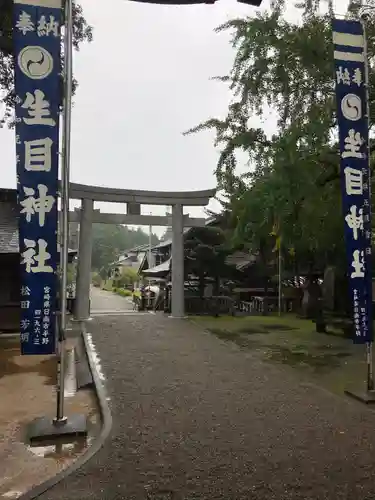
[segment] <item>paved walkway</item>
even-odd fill
[[[108,291],[102,290],[96,287],[92,287],[90,301],[91,299],[91,315],[93,316],[101,314],[110,313],[115,313],[119,312],[124,313],[130,312],[133,310],[132,301],[132,297],[124,297],[120,296]]]
[[[255,353],[246,352],[194,327],[187,322],[169,319],[158,315],[99,317],[89,325],[102,362],[114,420],[112,434],[100,452],[82,468],[40,498],[44,500],[148,500],[296,500],[369,500],[375,498],[375,414],[358,404],[331,395],[319,389],[300,384],[296,374],[284,368],[261,362]]]

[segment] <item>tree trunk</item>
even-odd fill
[[[303,296],[302,289],[300,281],[299,266],[299,261],[298,263],[297,255],[295,255],[294,260],[294,272],[296,281],[297,293],[297,297],[294,304],[293,305],[293,312],[296,313],[296,312],[301,313],[302,305],[302,298]]]
[[[205,283],[205,278],[204,274],[201,274],[199,277],[199,286],[198,284],[199,290],[199,298],[203,300],[204,299]]]
[[[268,302],[267,298],[268,294],[268,286],[267,259],[266,244],[264,241],[260,241],[259,250],[260,255],[264,274],[264,291],[263,308],[262,315],[266,316],[267,314],[268,316]]]
[[[269,312],[268,305],[268,277],[266,277],[264,283],[264,291],[263,308],[262,315],[265,316],[267,316]]]
[[[218,296],[220,292],[220,278],[217,274],[214,279],[215,281],[214,280],[213,294],[214,296]]]
[[[323,307],[322,299],[319,299],[317,302],[315,314],[316,330],[317,333],[326,333],[326,325],[324,320]]]

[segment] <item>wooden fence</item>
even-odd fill
[[[249,302],[245,301],[238,301],[232,297],[228,296],[214,296],[205,298],[195,297],[185,297],[185,310],[187,314],[198,315],[210,315],[214,316],[223,315],[234,315],[238,316],[263,314],[264,306],[264,300],[254,300]]]

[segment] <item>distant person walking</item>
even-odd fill
[[[164,302],[166,298],[166,289],[165,284],[160,284],[159,289],[156,295],[154,303],[154,311],[163,307],[164,307]]]

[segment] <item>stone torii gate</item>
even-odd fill
[[[205,218],[193,218],[183,214],[183,206],[206,206],[215,193],[215,189],[199,191],[174,192],[131,190],[73,184],[70,187],[70,198],[81,200],[81,208],[69,213],[69,222],[78,222],[80,226],[79,235],[79,248],[77,272],[75,321],[87,321],[90,317],[91,256],[92,252],[92,223],[106,223],[113,224],[165,226],[172,225],[172,317],[181,318],[185,316],[184,299],[184,248],[183,231],[184,227],[201,227],[205,225]],[[127,209],[127,214],[112,214],[102,213],[94,208],[94,201],[126,203]],[[146,205],[155,205],[172,206],[172,217],[164,216],[141,215],[141,204]]]

